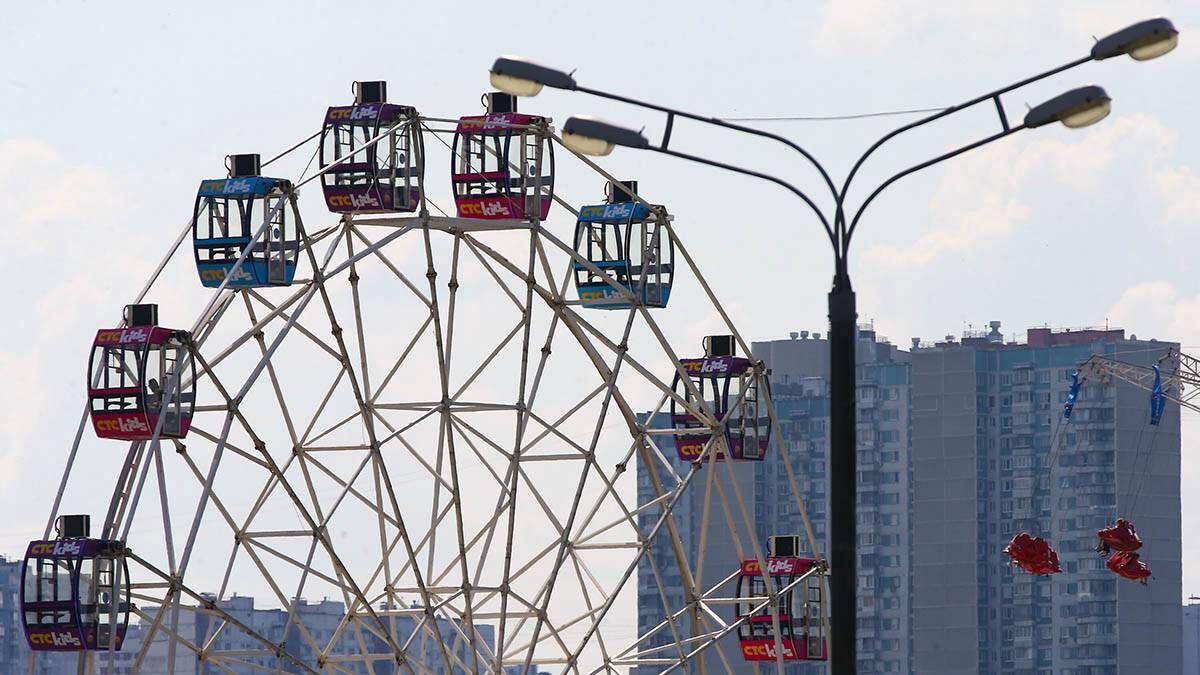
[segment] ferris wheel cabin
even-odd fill
[[[152,440],[157,429],[161,438],[185,438],[188,432],[194,408],[194,367],[188,355],[188,332],[157,326],[157,305],[132,305],[126,307],[126,327],[99,330],[94,339],[88,375],[89,408],[93,426],[98,437],[134,441]]]
[[[203,286],[217,288],[228,278],[227,288],[249,288],[290,285],[294,278],[299,250],[299,216],[291,183],[285,179],[261,177],[259,154],[228,156],[229,178],[202,180],[195,200],[193,220],[193,240],[197,269]],[[260,227],[264,230],[261,236],[254,239]]]
[[[680,367],[687,375],[687,382],[676,372],[672,387],[675,394],[689,403],[685,408],[675,397],[671,397],[671,417],[675,432],[676,451],[680,460],[692,462],[711,458],[762,461],[770,442],[771,423],[764,404],[759,398],[769,395],[768,382],[762,371],[760,362],[735,355],[736,347],[734,335],[709,336],[704,339],[705,357],[680,359]],[[718,442],[721,438],[713,432],[714,420],[718,428],[724,428],[724,447]],[[712,412],[713,420],[703,419],[693,411]],[[705,450],[710,443],[715,443],[711,449]]]
[[[623,181],[607,185],[607,201],[603,204],[582,206],[576,226],[574,246],[576,253],[591,265],[575,260],[573,266],[577,291],[583,307],[602,309],[627,309],[637,305],[653,308],[665,307],[669,299],[674,268],[674,245],[664,227],[669,217],[661,206],[650,208],[633,198],[637,195],[637,181]]]
[[[516,97],[497,92],[486,94],[487,114],[461,117],[455,131],[451,161],[452,185],[458,217],[484,219],[546,219],[553,198],[554,170],[553,145],[546,141],[549,119],[517,112]]]
[[[353,83],[355,101],[353,105],[328,107],[322,130],[320,150],[321,179],[326,205],[334,213],[375,214],[417,211],[420,205],[424,166],[424,150],[418,115],[415,107],[386,103],[386,81],[365,81]]]
[[[120,650],[125,637],[130,608],[130,589],[128,569],[122,541],[89,538],[89,515],[60,516],[56,522],[57,538],[52,540],[37,540],[29,543],[22,568],[21,617],[29,647],[34,651]]]
[[[822,592],[822,564],[817,560],[798,556],[798,536],[770,536],[770,556],[763,561],[767,569],[765,575],[759,561],[754,559],[742,561],[737,584],[736,619],[745,621],[738,626],[738,636],[744,661],[776,661],[781,646],[784,661],[824,661],[828,659]],[[774,591],[791,588],[779,594],[777,603],[768,602],[767,576],[771,580]]]

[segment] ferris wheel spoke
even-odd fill
[[[572,550],[570,556],[575,575],[579,585],[579,590],[589,614],[596,610],[588,589],[588,585],[584,580],[585,574],[594,585],[594,588],[602,595],[606,595],[592,575],[580,561],[576,552]],[[596,640],[600,650],[601,658],[606,662],[610,660],[609,653],[602,636],[598,635]]]
[[[263,461],[238,445],[227,441],[226,444],[226,449],[240,458],[256,465],[262,469],[269,469],[268,465]],[[198,436],[215,444],[219,442],[219,436],[206,431],[201,427],[194,425],[190,428],[189,433],[194,433]]]
[[[313,442],[312,435],[315,426],[322,416],[332,398],[337,390],[337,388],[346,373],[345,368],[339,368],[332,382],[320,402],[316,407],[301,437],[300,442],[301,446],[306,446]]]
[[[389,270],[397,277],[406,288],[410,291],[427,307],[431,306],[432,302],[411,280],[384,254],[380,248],[377,247],[372,250],[373,255]],[[362,244],[372,247],[373,243],[359,228],[352,225],[350,229],[352,233]]]
[[[534,653],[533,645],[546,622],[545,615],[551,599],[555,582],[569,550],[570,536],[580,504],[580,500],[590,472],[593,462],[589,460],[582,468],[570,511],[564,525],[560,527],[560,543],[547,581],[539,593],[541,600],[540,613],[533,629],[533,638],[525,659],[526,667],[531,663]],[[592,459],[601,436],[610,402],[619,397],[613,386],[626,359],[626,349],[617,350],[616,360],[611,369],[598,362],[604,381],[607,387],[586,457]],[[630,311],[621,339],[621,344],[625,345],[634,324],[635,315]]]
[[[282,486],[297,510],[309,527],[314,539],[321,542],[322,547],[326,552],[339,578],[339,586],[347,595],[347,601],[351,596],[363,600],[363,593],[353,581],[347,569],[335,552],[325,530],[317,525],[296,493],[284,477],[283,471],[273,461],[260,441],[257,444],[271,469],[271,476],[250,517],[265,503],[265,497],[274,485]],[[285,597],[273,583],[260,558],[247,544],[243,543],[244,548],[278,597]],[[371,606],[368,604],[364,607],[373,620],[378,621]]]
[[[267,299],[252,289],[246,289],[245,293],[271,312],[269,321],[264,317],[267,326],[276,321],[284,322],[285,331],[289,321],[296,317],[292,328],[303,335],[329,355],[339,362],[342,358],[338,349],[321,338],[299,321],[298,316],[314,293],[318,293],[323,289],[323,284],[319,282],[310,287],[310,292],[303,295],[299,300],[301,304],[297,308],[291,315],[285,310],[276,313],[275,308]],[[263,330],[259,328],[257,332]]]
[[[542,431],[520,449],[522,455],[526,454],[541,442],[551,437],[555,440],[567,445],[578,453],[578,458],[586,458],[588,454],[587,449],[561,431],[559,427],[565,423],[599,395],[608,389],[602,384],[569,410],[561,415],[554,422],[548,422],[531,411],[527,415],[542,428]]]
[[[273,363],[268,360],[267,365],[267,372],[289,436],[293,446],[299,443],[295,428]],[[244,305],[249,319],[252,325],[257,323],[253,306],[248,295],[243,295]],[[265,339],[261,332],[257,332],[254,336],[261,356],[265,357],[267,350]]]
[[[493,362],[496,357],[500,354],[527,325],[527,321],[522,319],[510,330],[455,392],[449,396],[449,401],[457,401],[460,397]]]
[[[471,613],[472,607],[468,568],[466,558],[467,551],[464,531],[459,471],[450,414],[445,404],[449,401],[450,355],[453,344],[454,303],[457,287],[459,238],[455,236],[454,253],[452,261],[449,305],[447,311],[446,328],[443,334],[436,280],[437,276],[429,227],[422,229],[427,263],[427,277],[433,318],[437,363],[440,380],[440,391],[443,403],[438,430],[438,467],[440,471],[443,455],[448,463],[451,484],[449,498],[454,510],[454,529],[459,555],[459,564],[466,610],[466,620],[469,625],[471,652],[474,670],[478,670],[478,657],[477,638]],[[429,560],[431,566],[436,546],[436,538],[430,537]],[[442,488],[440,483],[435,490],[434,511],[442,492]],[[443,640],[438,641],[444,653],[449,652]]]
[[[383,517],[388,525],[398,528],[399,524],[387,510],[379,507],[379,502],[370,500],[367,495],[353,487],[352,481],[346,481],[337,473],[315,458],[309,457],[306,461],[321,471],[323,475],[335,484],[344,488],[349,495],[354,496],[362,506],[369,509]],[[369,457],[364,459],[364,463],[369,462]]]
[[[374,405],[381,394],[385,390],[400,367],[409,357],[411,353],[425,333],[432,324],[433,320],[432,314],[429,314],[415,333],[412,339],[408,342],[379,386],[370,398],[370,402]]]
[[[405,449],[410,457],[416,461],[429,475],[438,487],[450,490],[451,486],[441,475],[441,471],[435,466],[431,466],[422,454],[410,443],[405,439],[402,428],[395,427],[383,416],[377,410],[373,410],[373,417],[389,432],[388,441],[399,442]],[[433,418],[433,413],[441,412],[435,407],[420,418],[417,423]]]
[[[462,238],[482,269],[484,269],[497,286],[513,304],[518,311],[525,312],[525,306],[517,296],[503,280],[495,268],[483,255],[480,250],[481,243],[475,237],[467,236],[463,236]]]
[[[142,480],[137,478],[138,469],[145,451],[146,443],[142,441],[130,442],[125,459],[121,466],[115,489],[111,498],[103,530],[106,535],[111,532],[116,531],[117,525],[124,517],[124,512],[133,496],[135,479],[140,486]],[[142,468],[143,472],[148,471],[148,465]]]
[[[236,352],[239,348],[252,339],[273,321],[280,319],[286,323],[292,317],[285,313],[287,309],[302,301],[316,291],[314,286],[311,282],[303,285],[298,289],[282,303],[277,306],[272,305],[259,297],[255,299],[260,301],[269,311],[257,322],[247,330],[235,338],[221,351],[208,360],[209,367],[214,368]],[[245,295],[254,299],[255,294],[247,289]],[[336,357],[336,352],[331,350],[331,355]]]
[[[650,549],[650,547],[646,547],[645,559],[654,578],[660,608],[665,619],[658,627],[653,628],[643,637],[636,637],[633,643],[623,651],[616,655],[618,659],[626,655],[637,647],[641,642],[654,636],[660,629],[664,625],[669,628],[673,639],[673,645],[680,659],[685,657],[681,628],[673,611],[673,607],[666,595],[664,581],[656,557]]]
[[[135,672],[139,669],[153,642],[155,633],[160,629],[164,614],[171,597],[185,594],[198,604],[195,612],[218,616],[225,624],[236,627],[241,633],[270,649],[275,650],[276,645],[256,631],[222,609],[214,602],[193,590],[181,580],[176,579],[132,552],[127,556],[150,573],[162,579],[168,586],[168,593],[159,606],[159,610],[153,618],[135,607],[130,609],[138,614],[144,620],[149,619],[151,623],[133,668]],[[287,652],[282,652],[280,656],[304,672],[316,675],[315,671]],[[197,645],[191,645],[198,654],[202,653]],[[176,634],[175,639],[183,639]]]

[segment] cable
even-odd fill
[[[945,107],[936,107],[932,108],[923,108],[873,112],[841,115],[783,116],[755,116],[733,117],[722,117],[717,119],[725,121],[839,121],[891,116],[936,112],[940,112],[946,109]]]
[[[1138,487],[1132,492],[1128,517],[1132,520],[1134,513],[1136,506],[1145,487],[1152,469],[1152,464],[1154,457],[1155,442],[1161,425],[1153,425],[1154,429],[1152,430],[1149,444],[1149,448],[1146,454],[1146,461],[1140,476],[1131,473],[1131,484],[1135,477],[1139,477]],[[1132,468],[1136,472],[1136,455],[1135,462]]]

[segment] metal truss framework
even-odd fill
[[[733,673],[745,667],[740,654],[726,654],[718,641],[739,627],[731,611],[736,570],[705,570],[705,545],[694,554],[684,549],[673,509],[693,491],[704,501],[702,532],[720,519],[741,559],[764,559],[749,504],[729,463],[696,461],[683,474],[675,469],[673,430],[650,427],[669,400],[707,422],[713,433],[702,454],[726,452],[724,428],[685,375],[686,398],[671,390],[672,366],[683,375],[675,348],[650,312],[610,278],[610,284],[635,306],[627,311],[586,312],[569,296],[574,262],[601,273],[540,221],[474,220],[451,217],[429,200],[416,216],[347,218],[301,237],[310,275],[286,289],[216,290],[190,328],[199,399],[189,439],[131,443],[120,463],[102,535],[127,541],[137,616],[148,632],[136,652],[119,655],[137,673],[157,644],[171,668],[186,653],[218,672],[289,669],[313,673],[501,672],[505,667],[554,667],[565,673],[611,673],[642,665],[681,671]],[[259,633],[226,605],[234,586],[252,577],[288,615],[283,640]],[[666,620],[640,636],[614,607],[636,595],[635,572],[643,559],[653,574]],[[771,400],[760,387],[773,428],[767,461],[781,462],[811,550],[819,552]],[[751,352],[667,219],[662,220],[681,260],[744,353]],[[320,595],[335,597],[346,609],[332,632],[316,629],[297,600]],[[46,530],[73,491],[90,488],[72,474],[89,419],[84,411]],[[80,672],[109,672],[118,661],[114,652],[81,655]],[[637,506],[631,460],[649,477],[654,499]],[[675,606],[664,591],[664,569],[678,570],[686,598]],[[142,301],[186,239],[190,221],[140,293]],[[803,583],[803,578],[777,589],[769,576],[760,608]],[[648,542],[661,534],[672,542],[671,560],[657,560]],[[421,118],[423,131],[440,139],[454,120]],[[542,126],[542,138],[558,143],[551,128]]]
[[[1200,359],[1183,353],[1177,347],[1170,347],[1159,361],[1163,391],[1165,398],[1193,411],[1200,412]],[[1154,372],[1151,367],[1127,363],[1094,354],[1078,369],[1081,379],[1094,379],[1103,381],[1113,377],[1148,391],[1153,389]]]

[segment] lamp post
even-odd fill
[[[839,190],[817,158],[789,139],[765,131],[581,86],[571,74],[515,57],[498,57],[490,70],[492,86],[518,96],[535,96],[544,86],[581,92],[665,113],[666,121],[660,144],[652,144],[642,133],[588,116],[570,117],[562,128],[563,143],[580,154],[607,155],[617,146],[652,151],[773,182],[793,193],[806,203],[823,226],[834,252],[833,283],[828,295],[830,359],[830,532],[831,672],[836,675],[856,674],[856,480],[857,476],[855,360],[856,326],[856,299],[849,273],[848,257],[851,238],[864,211],[883,190],[905,176],[1017,132],[1058,122],[1073,129],[1096,123],[1109,114],[1111,100],[1103,88],[1093,85],[1071,90],[1030,109],[1019,125],[1011,127],[1000,97],[1013,90],[1091,61],[1099,61],[1126,54],[1136,60],[1150,60],[1171,51],[1178,44],[1178,32],[1167,18],[1157,18],[1140,22],[1098,40],[1086,56],[940,111],[893,130],[871,145],[856,161]],[[669,145],[676,116],[780,142],[805,157],[820,174],[835,205],[829,218],[808,195],[783,179],[762,172],[671,149]],[[883,144],[902,133],[988,101],[994,103],[1001,131],[920,163],[891,176],[872,191],[847,222],[846,197],[860,166]]]

